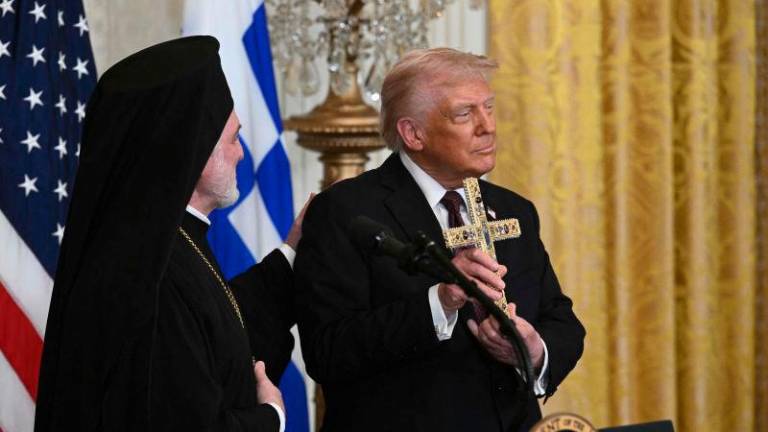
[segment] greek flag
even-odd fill
[[[227,278],[238,274],[280,245],[289,232],[294,216],[289,162],[282,142],[282,127],[273,70],[264,0],[186,0],[183,31],[184,35],[207,34],[216,37],[221,44],[220,53],[223,69],[227,78],[241,124],[240,138],[245,156],[236,169],[240,198],[234,206],[211,213],[210,244]],[[287,411],[286,432],[309,432],[307,395],[300,355],[295,352],[293,361],[288,367],[280,383]]]

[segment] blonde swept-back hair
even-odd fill
[[[484,56],[463,52],[449,48],[434,48],[430,49],[418,49],[407,52],[388,73],[383,83],[381,93],[380,130],[387,147],[394,151],[401,151],[403,143],[397,129],[397,123],[400,118],[407,116],[422,118],[425,111],[435,103],[434,90],[441,86],[450,85],[468,77],[480,75],[487,80],[489,73],[498,67],[496,62]]]

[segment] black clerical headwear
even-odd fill
[[[103,415],[100,409],[110,395],[105,393],[109,379],[148,381],[149,354],[153,340],[153,322],[157,308],[157,291],[186,205],[205,164],[233,108],[233,102],[220,63],[217,40],[211,37],[189,37],[158,44],[125,58],[103,74],[88,104],[82,139],[81,157],[56,275],[46,331],[39,386],[35,427],[37,431],[98,429]],[[112,377],[109,370],[119,358],[128,359],[134,367],[129,376]],[[137,406],[126,409],[136,414],[133,425],[124,425],[125,429],[142,430],[147,408],[137,401]],[[139,347],[128,351],[125,346]]]

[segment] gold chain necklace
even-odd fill
[[[178,230],[206,264],[211,272],[219,282],[231,304],[244,330],[245,328],[244,321],[238,304],[236,299],[230,288],[226,284],[210,262],[183,228],[179,226]]]

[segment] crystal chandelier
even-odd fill
[[[324,55],[327,60],[330,90],[339,95],[346,93],[355,84],[360,85],[365,101],[376,105],[384,75],[404,52],[414,48],[427,47],[428,21],[441,16],[446,7],[456,0],[266,0],[273,56],[277,68],[283,76],[285,89],[290,94],[314,95],[321,89],[317,60]],[[470,0],[470,6],[475,9],[481,6],[483,0]],[[350,61],[354,62],[356,67],[354,72],[343,66]]]

